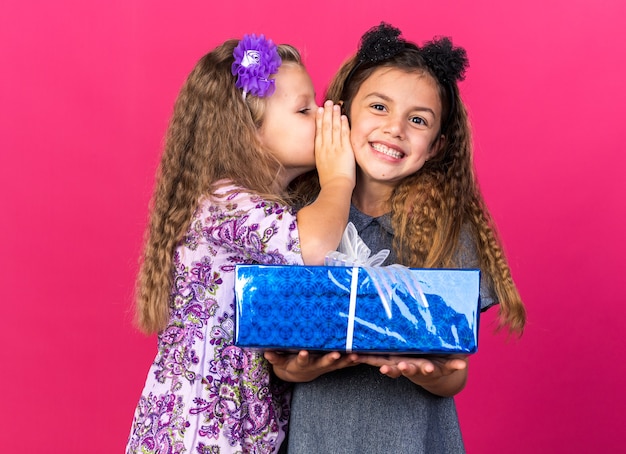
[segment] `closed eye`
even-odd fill
[[[306,115],[307,114],[312,110],[309,108],[303,108],[298,111],[298,113]]]

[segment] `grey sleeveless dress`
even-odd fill
[[[367,365],[360,365],[326,374],[311,382],[294,384],[288,438],[281,450],[290,454],[362,454],[366,453],[387,454],[452,454],[465,452],[457,415],[454,399],[436,396],[402,377],[394,380],[379,373],[378,369]],[[393,233],[389,214],[376,218],[365,215],[352,206],[349,219],[355,226],[361,237],[374,253],[386,248],[392,251],[384,265],[395,263],[396,258],[392,250]],[[458,252],[462,268],[475,268],[477,264],[476,250],[467,231],[461,235]],[[481,285],[481,309],[485,310],[494,303],[493,293],[482,279]]]

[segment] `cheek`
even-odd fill
[[[351,139],[353,143],[362,145],[368,143],[371,135],[376,135],[380,127],[380,122],[378,118],[366,115],[360,115],[358,114],[353,116],[351,123]]]
[[[300,143],[300,145],[314,151],[316,130],[314,121],[312,124],[301,125],[301,131],[297,137],[294,136],[293,144]]]
[[[418,136],[412,143],[412,147],[415,153],[420,156],[426,159],[435,154],[436,148],[433,143],[433,139],[429,137],[422,136]]]
[[[427,159],[429,159],[435,156],[439,151],[441,147],[441,141],[432,142],[432,141],[428,143],[427,154]]]
[[[308,117],[301,116],[297,124],[292,125],[300,130],[302,135],[315,136],[316,128],[315,117],[308,118]]]
[[[351,127],[350,136],[352,146],[355,148],[364,144],[368,142],[367,137],[369,136],[365,132],[364,124],[359,123],[352,123],[357,125]]]

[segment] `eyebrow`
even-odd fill
[[[307,101],[311,99],[315,100],[316,95],[314,91],[312,98],[311,95],[312,94],[307,93],[305,94],[303,93],[296,95],[296,102],[303,102]]]
[[[372,92],[364,97],[365,101],[366,100],[371,97],[377,97],[389,102],[393,101],[390,97],[384,94],[376,92]],[[428,107],[415,106],[410,109],[416,111],[423,111],[431,113],[436,119],[436,115],[434,111],[434,110]]]

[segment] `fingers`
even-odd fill
[[[269,350],[264,352],[264,356],[271,365],[278,376],[288,381],[308,381],[313,379],[324,373],[347,367],[352,366],[357,364],[357,355],[351,354],[342,354],[336,351],[324,354],[311,354],[307,351],[303,350],[296,354],[292,353],[281,353]]]
[[[328,135],[329,131],[332,131],[332,101],[326,101],[323,106],[318,107],[316,115],[316,151],[326,146],[329,141]],[[330,120],[328,119],[330,114]]]
[[[458,370],[462,370],[467,368],[468,367],[468,363],[467,359],[463,359],[457,358],[456,359],[452,359],[447,362],[446,363],[446,368],[451,372]]]
[[[401,362],[394,366],[387,365],[380,368],[380,372],[392,378],[397,378],[401,376],[411,377],[419,375],[425,376],[433,372],[434,368],[427,362]]]
[[[334,144],[342,144],[342,133],[343,127],[342,122],[341,107],[338,105],[333,105],[332,114],[332,136]]]
[[[318,366],[321,367],[327,367],[332,364],[339,359],[340,359],[341,355],[339,352],[331,352],[320,357],[318,361]]]
[[[267,350],[263,352],[264,357],[272,366],[276,366],[281,368],[285,368],[288,365],[293,362],[296,355],[289,353]]]
[[[341,140],[343,144],[346,144],[351,146],[350,137],[350,125],[348,119],[346,115],[341,115],[340,110],[339,108],[341,127]]]
[[[324,103],[323,107],[318,108],[316,115],[315,158],[321,188],[332,182],[338,182],[344,187],[347,180],[353,187],[355,183],[356,166],[354,155],[351,145],[349,124],[347,118],[341,114],[341,108],[329,100]]]
[[[432,361],[435,366],[441,369],[442,374],[446,375],[453,372],[457,370],[462,370],[468,368],[468,357],[464,355],[452,355],[445,357],[433,357]]]
[[[382,355],[359,355],[359,362],[367,364],[376,367],[381,367],[387,365],[394,365],[396,361],[393,361],[386,356]]]
[[[316,115],[316,147],[321,150],[332,145],[334,137],[333,136],[333,125],[334,107],[332,101],[328,100],[322,106],[318,107]]]
[[[427,358],[421,357],[411,357],[372,355],[360,355],[359,362],[368,364],[375,367],[379,367],[379,372],[392,378],[397,378],[401,376],[405,376],[409,378],[419,376],[428,377],[426,376],[437,377],[446,376],[451,374],[456,371],[465,369],[468,365],[467,357],[431,357]]]
[[[400,376],[412,377],[418,375],[426,376],[434,372],[436,367],[430,362],[423,359],[417,359],[409,361],[400,361],[394,364],[388,364],[380,367],[380,372],[392,378],[397,378]]]
[[[276,364],[279,360],[279,355],[276,353],[272,351],[265,351],[264,354],[265,359],[271,364]]]
[[[336,351],[334,352],[328,353],[318,357],[316,360],[311,362],[310,366],[316,368],[321,371],[328,372],[357,364],[357,355],[351,354],[343,354]]]
[[[321,354],[310,355],[308,351],[301,350],[296,357],[296,366],[297,366],[303,369],[314,369],[326,371],[335,369],[339,366],[345,363],[353,362],[349,355],[342,356],[340,352],[336,351],[320,355]]]
[[[452,374],[468,367],[468,358],[464,356],[457,356],[407,357],[399,356],[343,354],[337,351],[323,354],[313,354],[303,350],[296,353],[287,353],[272,351],[265,351],[264,355],[278,376],[288,381],[309,381],[316,378],[322,374],[362,363],[377,367],[381,373],[391,378],[396,378],[404,376],[419,384],[426,380],[435,380]]]
[[[323,106],[319,107],[316,113],[316,147],[320,149],[332,147],[339,147],[344,143],[349,143],[349,136],[350,130],[348,121],[346,116],[341,114],[341,108],[339,104],[335,104],[330,100],[326,100]]]

